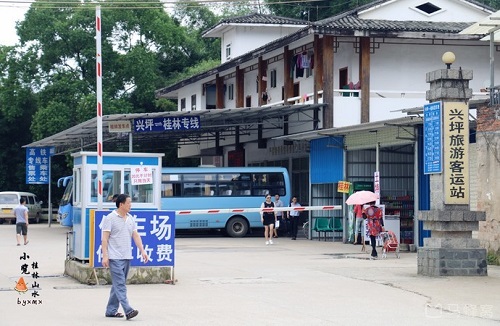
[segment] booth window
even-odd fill
[[[121,194],[121,171],[115,171],[107,170],[103,171],[102,178],[102,186],[103,202],[112,202],[113,194]],[[92,169],[91,176],[91,183],[90,187],[91,191],[91,202],[97,202],[97,198],[98,192],[97,188],[98,186],[97,171]]]
[[[153,184],[144,184],[132,185],[130,181],[130,170],[126,170],[124,173],[124,188],[126,194],[130,195],[132,202],[141,203],[154,203],[154,195],[153,197],[154,189]],[[156,169],[152,169],[153,176],[156,174]]]
[[[75,169],[74,172],[75,176],[73,184],[73,190],[74,198],[73,200],[75,204],[77,204],[81,203],[82,199],[81,194],[82,185],[81,176],[81,169],[79,168],[77,169]]]

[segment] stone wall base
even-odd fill
[[[93,269],[87,264],[72,260],[65,260],[65,270],[64,274],[69,276],[84,284],[94,285],[98,284],[102,285],[111,284],[111,277],[108,269],[104,268],[99,268]],[[173,269],[170,267],[131,267],[127,279],[127,284],[149,284],[170,283],[173,278]]]
[[[418,274],[426,276],[487,276],[487,269],[486,250],[478,248],[474,249],[431,248],[418,248],[417,258],[418,256]]]

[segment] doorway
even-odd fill
[[[346,67],[339,69],[339,86],[337,86],[341,89],[349,83],[348,76],[348,68]]]

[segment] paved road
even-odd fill
[[[487,277],[454,277],[432,278],[417,276],[416,253],[402,253],[400,260],[391,255],[385,260],[368,261],[368,255],[360,252],[360,247],[349,244],[278,238],[273,246],[266,246],[261,237],[238,238],[208,237],[183,237],[176,240],[176,285],[130,285],[128,289],[131,305],[141,313],[129,323],[137,325],[379,325],[500,325],[500,268],[490,265]],[[80,284],[68,277],[63,276],[65,253],[66,229],[57,225],[50,227],[42,224],[30,226],[30,244],[16,248],[14,225],[0,225],[0,325],[118,325],[126,319],[104,318],[104,310],[110,286],[89,286]],[[40,304],[22,306],[22,300],[32,300],[32,290],[20,295],[14,288],[21,274],[21,256],[25,253],[30,256],[29,264],[38,263]],[[34,280],[25,276],[28,286]]]

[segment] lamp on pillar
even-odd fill
[[[451,64],[454,63],[456,58],[454,53],[452,52],[445,52],[442,57],[442,62],[446,64],[447,69],[449,69],[451,68]]]

